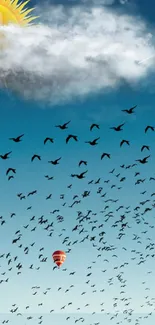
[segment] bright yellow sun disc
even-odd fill
[[[8,8],[4,7],[5,6],[0,5],[0,24],[3,25],[8,25],[10,23],[18,24],[18,20],[16,18],[14,14],[11,14],[13,13],[9,11]]]
[[[27,25],[32,21],[38,17],[29,16],[28,14],[34,10],[34,8],[28,9],[25,8],[25,7],[29,1],[29,0],[22,3],[22,2],[19,3],[20,0],[0,0],[0,25],[18,24],[18,25],[22,26],[26,26]]]

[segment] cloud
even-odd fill
[[[86,4],[91,3],[95,5],[107,6],[111,5],[115,3],[115,0],[82,0],[83,3],[88,3]]]
[[[120,2],[119,0],[120,4],[125,4],[129,1],[127,0],[120,0]]]
[[[118,87],[120,83],[124,81],[131,84],[139,82],[143,78],[147,77],[149,73],[153,71],[154,67],[154,42],[152,34],[149,32],[145,23],[138,18],[116,13],[109,8],[91,8],[79,7],[66,9],[62,6],[51,7],[40,9],[43,19],[39,25],[22,28],[15,26],[1,26],[0,31],[3,35],[1,46],[3,47],[0,53],[0,84],[1,88],[5,84],[9,88],[27,99],[31,99],[39,101],[45,101],[51,104],[57,104],[67,102],[77,98],[82,98],[86,96]],[[148,56],[151,59],[145,61]]]

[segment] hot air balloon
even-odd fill
[[[52,254],[52,255],[54,262],[55,263],[56,263],[58,267],[62,267],[61,266],[64,262],[66,258],[66,255],[64,251],[58,250],[56,251]]]

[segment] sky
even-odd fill
[[[1,237],[0,260],[0,284],[1,294],[0,319],[2,323],[21,324],[66,324],[83,323],[87,325],[110,324],[153,325],[155,320],[154,312],[155,308],[154,259],[155,255],[154,238],[154,178],[155,134],[151,129],[145,130],[148,125],[154,127],[155,114],[154,105],[154,69],[155,65],[154,50],[154,31],[153,2],[148,5],[143,1],[86,1],[40,2],[32,1],[28,6],[36,7],[35,12],[40,15],[36,25],[23,29],[12,25],[0,28],[5,35],[7,46],[2,49],[0,55],[0,100],[1,104],[0,155],[10,152],[9,159],[0,159],[0,175],[1,179],[0,194],[0,233]],[[59,249],[66,252],[66,260],[60,269],[56,269],[52,257],[53,252]],[[9,181],[6,172],[8,168],[16,168],[16,174]],[[123,130],[119,133],[110,128],[124,123]],[[84,179],[78,179],[70,174],[78,174],[87,171]],[[22,141],[17,143],[9,139],[23,134]],[[76,135],[79,140],[70,139],[66,145],[66,139],[69,134]],[[59,164],[55,166],[47,162],[61,157]],[[136,160],[149,156],[148,163],[142,164]],[[69,122],[65,131],[55,126]],[[136,106],[133,114],[121,111]],[[99,137],[95,146],[85,143]],[[48,221],[45,225],[38,223],[41,216]],[[34,154],[40,155],[41,160],[30,160]],[[43,143],[46,137],[53,137],[53,142]],[[122,139],[130,141],[130,147],[125,143],[120,147]],[[111,158],[105,157],[101,160],[102,153],[109,153]],[[81,160],[87,161],[87,165],[77,166]],[[89,197],[82,197],[84,191],[90,191]],[[99,129],[95,127],[91,131],[90,126],[94,123],[99,125]],[[47,259],[46,263],[41,262],[40,254]],[[20,240],[15,243],[11,242],[21,234]],[[145,149],[141,152],[142,145],[149,146],[149,150]],[[26,197],[22,200],[16,195],[20,193]],[[53,180],[47,180],[46,175],[53,176]],[[36,190],[36,194],[27,196],[28,193]],[[22,269],[17,269],[18,262],[22,264]],[[52,198],[47,201],[48,194],[52,194]],[[45,229],[51,222],[54,226]],[[28,254],[23,250],[28,246]],[[120,227],[123,221],[127,226]],[[72,231],[77,224],[78,230]],[[126,218],[121,222],[121,215]],[[101,182],[95,184],[99,177]],[[56,208],[60,211],[52,213]],[[101,241],[101,233],[105,232]],[[135,184],[138,179],[143,181]]]

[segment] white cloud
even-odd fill
[[[120,2],[119,0],[120,4],[125,4],[129,1],[127,0],[120,0]]]
[[[95,5],[107,6],[111,5],[115,3],[115,0],[82,0],[83,3],[88,3],[86,4],[91,3]]]
[[[139,81],[154,69],[154,43],[152,35],[147,29],[144,22],[136,17],[131,17],[126,14],[120,15],[109,8],[90,8],[78,7],[66,10],[61,6],[45,8],[41,10],[41,14],[45,19],[40,25],[21,28],[13,26],[1,27],[0,30],[5,34],[5,41],[7,44],[0,53],[0,83],[2,86],[4,79],[8,87],[27,98],[38,100],[46,100],[52,104],[69,101],[76,96],[81,97],[100,91],[104,91],[108,88],[114,88],[118,86],[121,81],[125,80],[125,82],[134,83]],[[150,57],[149,59],[140,64],[138,62],[143,60]]]

